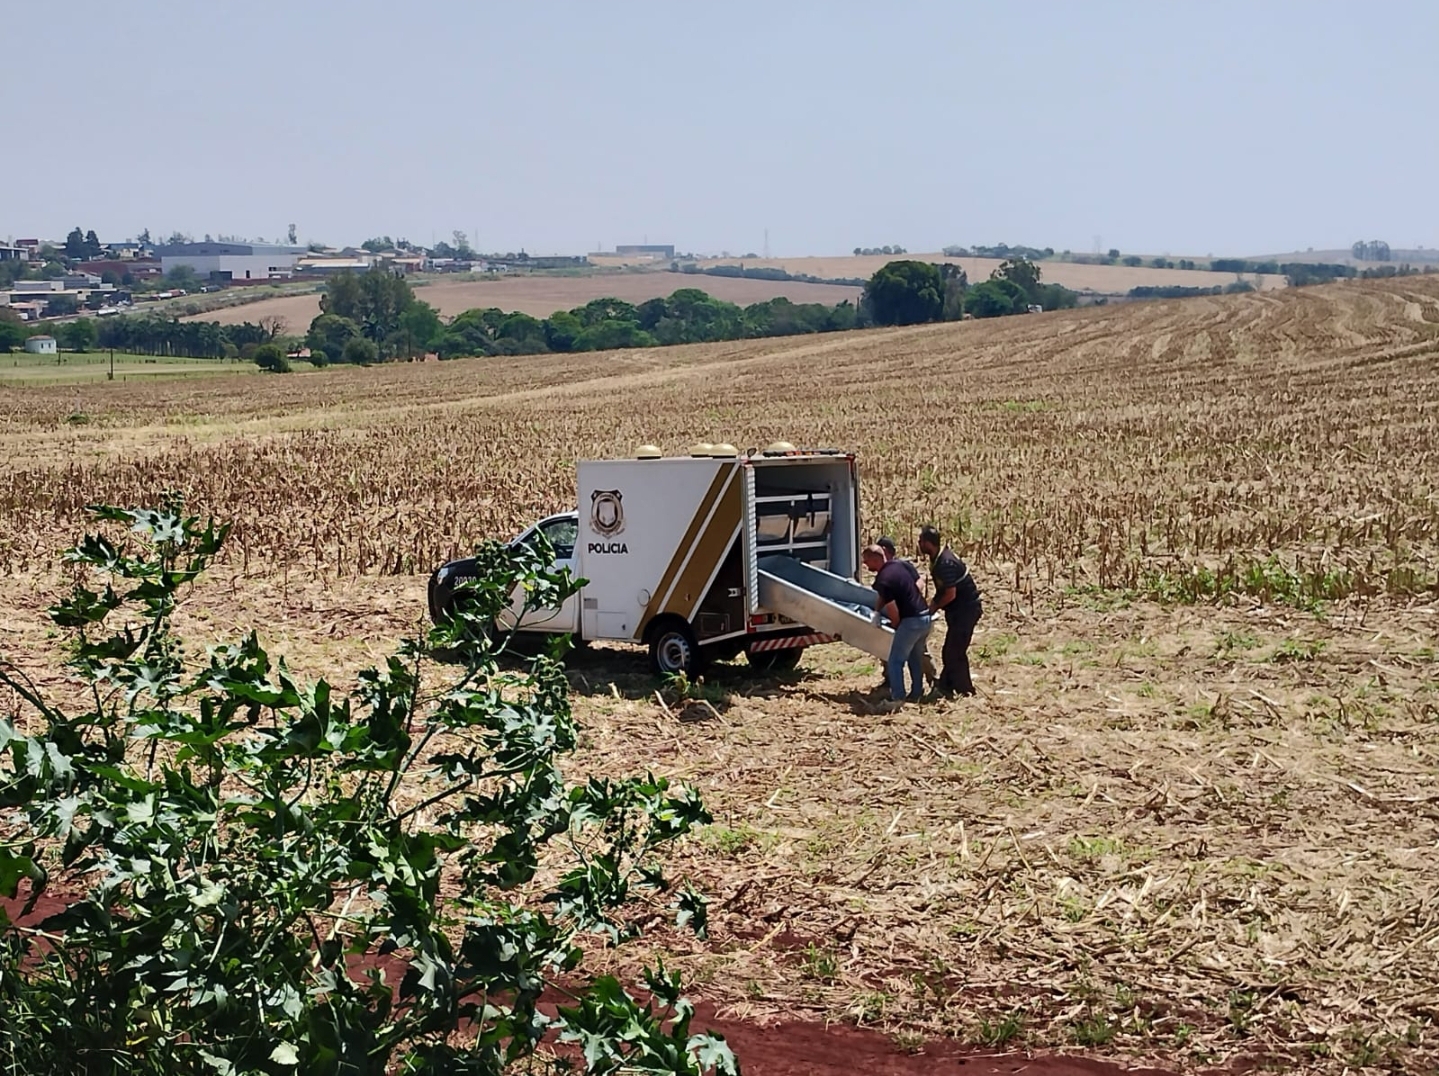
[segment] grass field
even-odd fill
[[[85,353],[65,352],[57,356],[43,356],[19,352],[0,355],[0,385],[10,386],[82,383],[107,380],[111,371],[111,355],[107,350]],[[113,356],[115,381],[124,383],[132,380],[149,381],[187,377],[258,372],[252,363],[178,357],[154,356],[117,352]]]
[[[557,310],[574,308],[600,297],[614,297],[635,303],[668,295],[680,287],[698,287],[717,298],[745,305],[782,296],[797,302],[835,304],[845,300],[858,300],[860,289],[833,285],[692,276],[658,272],[561,276],[518,276],[465,281],[441,280],[417,287],[417,297],[434,306],[447,318],[473,308],[494,307],[545,318]],[[228,325],[270,316],[284,317],[291,331],[302,332],[319,312],[319,295],[311,294],[273,298],[196,316]]]
[[[718,667],[701,686],[720,718],[683,724],[659,704],[638,652],[595,647],[570,672],[585,736],[577,771],[657,772],[696,781],[718,819],[679,859],[712,898],[709,946],[659,934],[652,940],[703,996],[735,1020],[802,1018],[874,1025],[904,1044],[951,1034],[989,1050],[1062,1048],[1193,1066],[1264,1063],[1336,1073],[1377,1066],[1432,1072],[1439,1052],[1439,468],[1439,280],[1410,279],[893,330],[616,353],[329,370],[311,376],[42,386],[0,393],[0,643],[51,692],[68,691],[42,611],[64,585],[54,552],[82,531],[86,503],[150,501],[170,488],[236,524],[229,561],[197,591],[181,626],[208,640],[254,623],[299,672],[344,677],[378,658],[422,617],[425,571],[470,544],[572,503],[575,459],[627,452],[647,440],[678,451],[697,439],[841,445],[861,454],[867,532],[910,536],[930,519],[954,533],[986,595],[974,649],[979,698],[873,713],[874,661],[839,644],[809,651],[797,675],[757,680],[742,665]]]

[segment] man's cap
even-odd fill
[[[883,536],[878,539],[875,544],[882,549],[886,551],[891,555],[895,555],[896,551],[896,545],[894,539],[888,536]]]

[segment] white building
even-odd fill
[[[295,272],[310,275],[330,275],[346,271],[361,274],[369,270],[378,260],[372,254],[355,257],[306,257],[299,260],[295,267]]]
[[[46,335],[28,337],[24,344],[24,349],[27,353],[47,355],[57,354],[57,343],[54,337]]]
[[[264,244],[201,242],[156,247],[156,252],[165,275],[182,265],[190,268],[203,280],[231,282],[236,281],[282,279],[290,277],[300,256],[306,253],[306,248]]]

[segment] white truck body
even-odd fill
[[[557,562],[587,582],[561,609],[526,610],[520,593],[502,627],[510,630],[572,633],[584,639],[649,643],[658,669],[665,671],[678,662],[688,667],[692,649],[720,657],[802,647],[842,639],[883,658],[892,632],[873,623],[874,592],[858,583],[861,547],[858,466],[851,453],[798,452],[584,461],[578,465],[578,511],[544,519],[515,540],[523,542],[542,530],[556,549]],[[668,663],[655,655],[656,639],[668,633],[680,648]]]

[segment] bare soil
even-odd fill
[[[836,285],[715,277],[658,271],[654,272],[571,276],[519,276],[470,281],[438,281],[417,287],[416,297],[436,307],[442,316],[451,317],[470,309],[492,307],[546,317],[558,310],[568,310],[598,298],[616,298],[635,303],[668,295],[680,288],[697,288],[716,298],[743,306],[783,296],[797,303],[837,304],[859,298],[859,288]],[[230,325],[276,315],[285,318],[291,331],[302,331],[320,311],[318,293],[265,299],[196,316],[193,320],[208,320]]]

